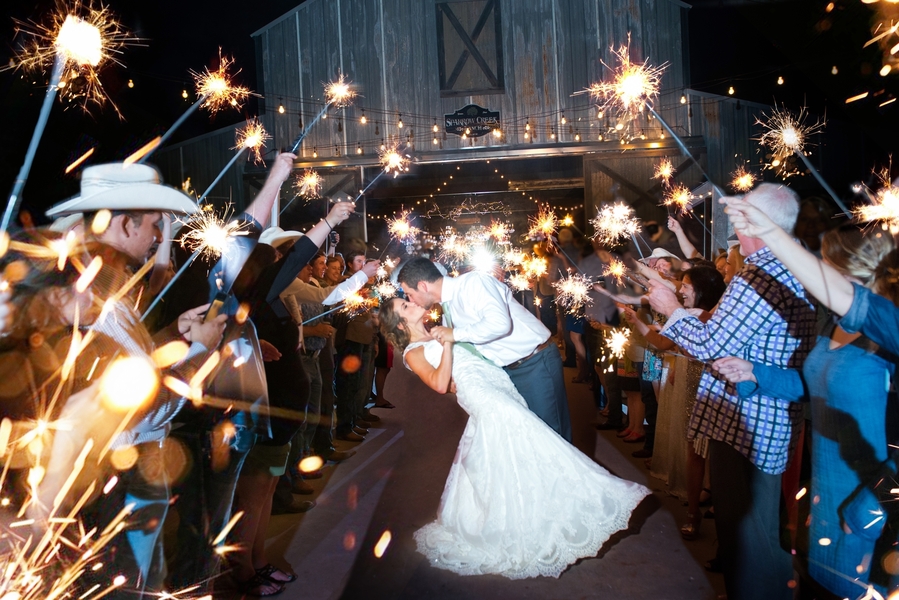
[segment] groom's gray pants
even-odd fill
[[[505,367],[504,369],[531,410],[562,437],[571,443],[572,436],[562,360],[556,345],[551,343],[547,348],[537,353],[515,367]]]

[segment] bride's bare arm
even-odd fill
[[[407,353],[405,359],[410,369],[428,386],[443,395],[449,391],[452,377],[452,343],[448,342],[443,344],[444,350],[439,364],[436,369],[425,359],[423,346],[416,348]]]

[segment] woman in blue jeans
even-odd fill
[[[713,366],[734,383],[742,396],[761,390],[797,401],[807,395],[811,400],[812,455],[811,514],[809,520],[808,575],[835,597],[857,597],[871,584],[884,594],[889,584],[879,566],[881,555],[876,545],[887,519],[875,489],[886,471],[895,467],[890,460],[886,428],[887,394],[896,359],[890,348],[880,346],[878,341],[888,341],[895,347],[896,304],[899,299],[899,259],[892,236],[876,227],[865,232],[851,224],[829,232],[822,242],[823,263],[799,247],[786,233],[765,222],[766,217],[735,202],[728,209],[737,230],[754,237],[762,237],[812,294],[844,319],[824,325],[818,343],[803,365],[803,378],[797,372],[762,366],[734,357],[717,360]],[[884,316],[894,314],[891,340],[884,339]],[[880,310],[870,310],[875,297]]]

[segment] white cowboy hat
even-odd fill
[[[158,171],[152,166],[140,164],[110,163],[88,167],[83,171],[80,184],[80,194],[49,209],[45,214],[49,217],[56,217],[74,213],[81,213],[97,211],[102,209],[115,210],[139,210],[184,213],[195,213],[198,209],[196,203],[188,196],[177,189],[164,185]]]
[[[639,260],[645,264],[652,259],[664,258],[670,260],[677,261],[678,264],[683,260],[677,256],[669,251],[660,247],[655,248],[649,256]]]
[[[305,235],[297,231],[286,231],[281,228],[276,226],[272,226],[263,231],[259,238],[259,243],[266,244],[276,248],[285,242],[297,240]]]

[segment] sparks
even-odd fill
[[[617,58],[618,66],[613,68],[603,62],[604,66],[613,71],[612,81],[595,83],[584,91],[591,94],[601,111],[616,108],[621,112],[633,116],[640,112],[658,96],[661,77],[668,63],[653,68],[646,60],[642,64],[630,62],[629,49],[630,38],[627,45],[623,45],[617,50],[611,49],[612,54]]]
[[[374,289],[381,301],[395,297],[398,291],[394,284],[388,280],[377,283],[374,287]]]
[[[529,278],[524,273],[517,273],[512,275],[508,278],[507,283],[514,291],[525,291],[530,289],[531,285]]]
[[[123,47],[140,41],[122,28],[110,10],[104,6],[96,10],[89,4],[85,5],[78,1],[67,7],[60,3],[60,8],[50,16],[50,25],[44,25],[30,21],[16,21],[17,29],[25,38],[18,52],[7,68],[17,68],[28,71],[46,70],[58,59],[64,62],[62,74],[58,87],[61,98],[70,102],[79,102],[86,107],[90,103],[101,105],[109,99],[98,76],[99,69],[108,61],[121,64],[115,57]]]
[[[667,186],[674,174],[674,169],[672,164],[669,159],[665,158],[655,167],[653,179],[657,179]]]
[[[574,315],[578,313],[585,305],[592,304],[592,298],[588,295],[592,288],[592,284],[588,278],[579,274],[571,274],[552,284],[556,291],[556,300],[559,305],[567,309],[568,313]]]
[[[608,278],[609,277],[613,278],[620,283],[622,282],[627,270],[623,262],[617,259],[613,259],[603,270],[603,276]]]
[[[528,231],[528,237],[552,242],[552,236],[554,236],[558,227],[558,219],[552,210],[547,206],[542,206],[539,210],[537,216],[529,218],[530,223],[530,227]]]
[[[380,151],[379,156],[380,163],[386,173],[393,173],[394,177],[409,170],[410,157],[400,148],[399,144],[395,143],[391,145],[386,146],[384,150]]]
[[[765,168],[776,169],[779,175],[785,178],[796,173],[796,169],[788,166],[788,158],[795,153],[803,153],[809,137],[814,134],[821,132],[824,126],[823,120],[806,125],[807,110],[803,107],[795,118],[788,110],[775,108],[770,116],[763,114],[767,121],[757,120],[757,124],[761,125],[766,130],[758,139],[761,145],[769,149],[771,153],[770,159]]]
[[[894,183],[890,182],[888,167],[876,176],[882,182],[882,187],[873,194],[873,202],[869,205],[863,205],[853,209],[853,215],[862,222],[870,222],[879,221],[894,234],[899,233],[899,187]]]
[[[235,237],[248,235],[246,224],[236,220],[227,221],[215,213],[211,206],[207,205],[187,221],[191,226],[190,230],[182,237],[181,246],[192,252],[198,252],[212,261],[216,260],[231,249]]]
[[[573,217],[569,214],[570,215],[565,215],[565,217],[560,221],[560,225],[564,227],[570,227],[574,225],[574,221]]]
[[[296,182],[296,186],[298,195],[308,198],[319,198],[322,185],[322,178],[314,169],[306,169],[303,173],[302,177],[298,178]]]
[[[620,358],[624,357],[625,348],[629,340],[630,330],[625,328],[618,328],[610,331],[606,337],[606,346],[612,356]]]
[[[353,292],[346,297],[344,301],[344,305],[342,312],[352,317],[363,313],[371,307],[371,300],[358,292]]]
[[[493,274],[498,266],[499,262],[497,255],[484,245],[480,245],[472,249],[467,262],[475,271],[483,273]]]
[[[356,95],[355,91],[352,88],[351,84],[346,81],[345,76],[341,74],[337,81],[331,82],[325,84],[325,95],[326,103],[337,108],[343,108],[351,104]]]
[[[548,271],[548,263],[546,259],[534,256],[527,259],[522,265],[525,275],[532,279],[536,279],[545,275]]]
[[[741,166],[733,174],[733,178],[731,182],[731,186],[735,191],[742,192],[747,192],[751,190],[755,184],[755,176],[750,172]]]
[[[249,149],[254,159],[254,163],[261,163],[261,149],[265,147],[265,142],[271,139],[259,121],[255,118],[251,121],[249,121],[244,129],[237,130],[236,135],[236,146],[232,149]]]
[[[491,224],[488,232],[490,237],[498,242],[503,243],[508,241],[508,238],[511,232],[511,229],[507,223],[498,221],[493,221]]]
[[[464,261],[470,252],[470,249],[463,239],[456,234],[451,234],[443,239],[441,243],[441,259],[450,264]]]
[[[675,208],[680,214],[684,214],[689,210],[692,199],[692,196],[689,189],[682,185],[677,185],[671,189],[662,202],[665,206]]]
[[[191,75],[194,77],[197,94],[202,98],[203,102],[201,106],[208,109],[213,114],[229,106],[240,108],[241,104],[252,94],[248,88],[232,84],[228,71],[235,61],[221,55],[221,49],[219,49],[219,66],[217,70],[211,72],[208,68],[201,73],[191,71]]]
[[[631,236],[640,231],[639,220],[634,216],[632,208],[622,202],[612,205],[605,205],[598,212],[597,216],[590,221],[596,230],[593,238],[604,243],[613,244],[624,238]]]
[[[422,231],[411,224],[410,215],[412,211],[403,211],[398,218],[391,219],[387,218],[388,233],[400,242],[405,242],[414,240]]]

